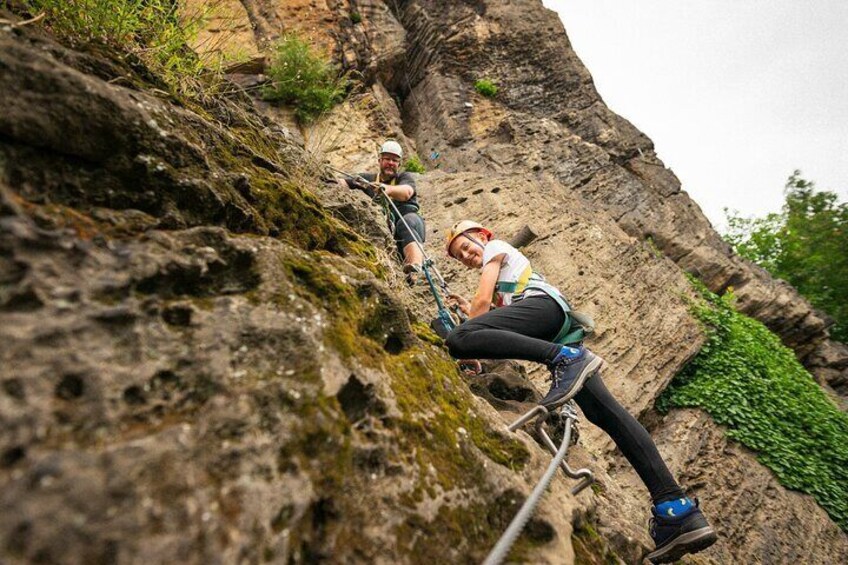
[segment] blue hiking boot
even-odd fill
[[[571,399],[580,389],[588,378],[600,370],[604,363],[603,359],[597,356],[580,344],[576,346],[563,346],[559,354],[549,365],[552,383],[550,390],[539,404],[547,407],[561,404]]]
[[[676,561],[686,554],[696,553],[709,547],[717,541],[717,535],[699,509],[699,504],[697,499],[684,498],[659,505],[651,508],[653,516],[650,521],[650,534],[655,543],[656,549],[645,557],[652,563],[667,563]]]

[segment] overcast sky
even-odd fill
[[[543,0],[546,6],[558,12],[576,52],[592,74],[598,91],[611,109],[626,118],[653,140],[659,156],[681,179],[684,189],[695,199],[715,226],[723,224],[725,206],[751,216],[781,209],[785,181],[796,167],[819,188],[837,192],[844,201],[848,195],[848,0],[640,0]]]

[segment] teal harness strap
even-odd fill
[[[556,288],[546,282],[542,276],[535,273],[533,273],[530,280],[522,292],[532,289],[542,291],[553,299],[560,307],[565,315],[565,321],[559,332],[553,341],[559,344],[565,345],[582,341],[588,332],[578,323],[575,329],[572,330],[573,322],[572,309],[566,300]],[[495,287],[495,292],[514,293],[519,283],[514,282],[498,281]]]
[[[517,288],[518,284],[519,283],[515,282],[497,281],[495,287],[495,293],[501,292],[506,293],[514,293]]]
[[[565,314],[565,322],[557,335],[553,341],[559,344],[565,345],[582,341],[585,337],[586,333],[582,326],[578,325],[573,329],[573,319],[571,314],[572,310],[564,297],[559,292],[556,288],[543,281],[534,281],[532,279],[525,289],[533,289],[542,291],[556,301]]]

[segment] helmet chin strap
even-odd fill
[[[463,232],[455,237],[463,237],[467,239],[474,244],[481,248],[481,250],[485,249],[485,246],[475,239],[470,237],[467,232]],[[455,259],[459,259],[455,255],[448,250],[449,256]]]
[[[475,239],[470,237],[465,231],[461,235],[482,249],[485,249],[485,246]]]

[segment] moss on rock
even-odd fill
[[[481,465],[468,451],[472,445],[497,464],[519,470],[529,458],[529,453],[519,441],[496,432],[474,414],[472,397],[459,375],[454,362],[441,352],[428,345],[385,360],[387,371],[392,377],[392,388],[403,415],[400,425],[405,430],[404,439],[418,443],[414,447],[428,454],[427,459],[434,465],[436,472],[435,482],[446,491],[460,486],[472,486],[477,483],[483,470]]]
[[[576,525],[571,538],[575,556],[574,565],[615,565],[622,562],[611,549],[608,544],[604,539],[597,531],[594,525],[590,521],[582,520]]]

